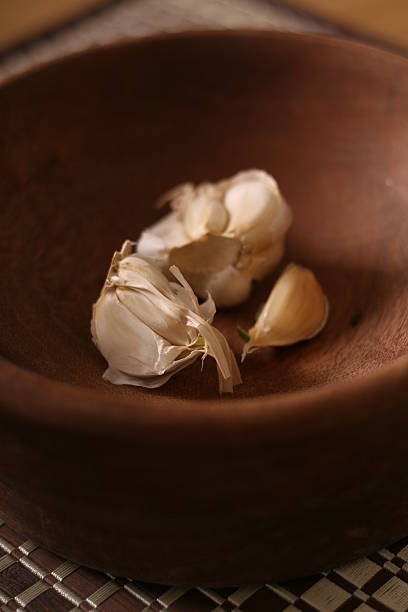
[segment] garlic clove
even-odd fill
[[[260,347],[271,346],[285,346],[309,339],[318,334],[327,322],[329,307],[327,298],[313,273],[306,268],[292,263],[288,265],[274,286],[255,324],[248,332],[250,339],[245,346],[242,355],[242,361],[246,355]]]
[[[197,240],[209,233],[216,235],[221,234],[227,225],[228,219],[228,215],[227,211],[221,202],[213,197],[208,196],[204,193],[199,193],[196,198],[190,201],[186,206],[182,216],[182,222],[186,233],[190,240]]]
[[[210,293],[218,307],[226,308],[233,307],[247,300],[251,292],[252,280],[251,276],[244,272],[239,270],[234,266],[230,265],[219,272],[209,275],[204,278],[193,278],[198,295],[202,297]]]
[[[256,280],[261,280],[273,272],[283,257],[285,248],[285,236],[276,242],[262,250],[249,256],[245,268],[249,275]],[[237,265],[238,269],[240,269],[240,264]]]
[[[291,210],[283,198],[281,198],[275,214],[269,221],[266,219],[262,222],[256,225],[245,234],[240,237],[245,248],[252,251],[255,254],[267,248],[283,237],[285,236],[292,222],[292,214]]]
[[[220,331],[211,325],[209,320],[197,320],[197,328],[205,342],[207,353],[216,359],[219,378],[219,387],[220,393],[227,392],[233,392],[233,386],[242,383],[240,372],[234,355],[226,339]],[[199,305],[197,300],[190,286],[179,269],[175,266],[171,266],[170,271],[189,294],[190,293],[195,302],[195,306],[194,310],[200,317],[207,312],[211,315],[215,310],[215,305],[210,295],[204,305]],[[190,310],[190,315],[193,322],[196,317]]]
[[[140,386],[146,388],[157,388],[162,386],[167,383],[172,376],[189,366],[200,357],[201,351],[191,351],[188,355],[181,357],[172,356],[173,362],[167,369],[165,373],[159,374],[154,374],[147,376],[140,376],[133,374],[127,374],[122,370],[109,366],[102,377],[113,384],[120,385]],[[224,392],[221,388],[225,388],[221,382],[220,386],[220,393]]]
[[[241,244],[239,240],[234,238],[207,234],[199,240],[171,249],[168,257],[169,265],[175,265],[181,269],[185,275],[193,274],[202,275],[212,274],[218,272],[231,265],[235,264],[238,260],[241,248]]]
[[[190,241],[186,234],[177,212],[170,212],[155,224],[142,232],[137,243],[137,253],[142,257],[153,259],[160,268],[166,268],[168,253],[170,249],[188,244]]]
[[[157,373],[156,365],[159,360],[159,354],[156,334],[141,321],[131,315],[118,299],[115,291],[106,291],[94,306],[94,311],[92,331],[94,341],[111,367],[130,374],[136,369],[140,376],[148,377]],[[138,352],[134,348],[140,346],[145,346],[143,360],[139,359]]]
[[[233,392],[233,386],[243,383],[242,381],[237,363],[226,339],[223,334],[202,317],[202,311],[197,301],[195,312],[191,310],[186,312],[186,322],[198,330],[205,345],[205,353],[213,357],[216,361],[219,379],[219,387],[220,393],[227,392]],[[171,266],[170,271],[185,288],[194,295],[191,288],[183,276],[181,272],[176,266]]]
[[[281,195],[276,181],[264,171],[254,169],[239,173],[227,179],[214,183],[202,183],[196,186],[190,183],[179,186],[164,195],[161,202],[170,202],[172,212],[157,223],[143,232],[137,246],[138,253],[149,258],[167,274],[170,265],[177,265],[183,272],[196,293],[204,298],[208,291],[212,292],[217,306],[234,306],[248,298],[251,288],[251,278],[260,280],[272,271],[282,257],[284,244],[282,240],[291,223],[292,217],[290,209]]]
[[[266,219],[269,220],[276,212],[278,204],[273,192],[263,182],[255,180],[251,180],[235,184],[228,189],[225,195],[225,206],[229,214],[229,221],[227,229],[227,233],[233,235],[242,235]]]
[[[172,291],[171,286],[168,280],[160,270],[147,261],[136,255],[132,254],[123,259],[119,265],[120,276],[122,284],[135,287],[140,286],[141,278],[150,283],[164,295],[168,296],[172,295]]]
[[[226,181],[225,204],[230,216],[229,223],[225,231],[225,235],[239,236],[243,244],[244,262],[245,254],[249,252],[253,256],[268,249],[283,237],[291,225],[292,219],[291,210],[282,196],[274,178],[261,170],[250,170],[239,174]],[[256,278],[264,278],[258,274]],[[240,268],[244,267],[242,262]]]
[[[210,295],[201,306],[193,291],[179,270],[173,266],[170,271],[179,283],[171,282],[150,262],[133,253],[135,244],[127,241],[120,252],[114,254],[109,272],[100,296],[93,308],[91,331],[94,342],[107,361],[109,366],[104,375],[105,379],[117,384],[133,384],[137,386],[152,387],[161,386],[174,374],[200,357],[212,356],[216,361],[219,377],[220,392],[232,392],[234,385],[241,382],[237,364],[229,346],[222,334],[211,325],[215,310],[215,305]]]
[[[192,330],[194,334],[192,337],[187,327],[179,320],[170,316],[168,312],[160,308],[160,299],[152,295],[147,295],[140,291],[136,291],[123,288],[117,288],[116,294],[119,301],[132,315],[140,320],[149,328],[162,337],[171,344],[176,345],[187,345],[195,341],[198,337],[198,331]]]

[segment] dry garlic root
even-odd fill
[[[126,384],[153,388],[161,386],[172,376],[199,358],[204,359],[208,354],[216,360],[219,378],[219,392],[232,392],[234,385],[241,383],[240,373],[234,356],[223,334],[211,325],[215,312],[215,304],[209,294],[203,304],[199,305],[196,297],[178,268],[173,265],[169,270],[178,282],[171,282],[150,262],[134,253],[134,245],[127,240],[120,251],[115,253],[101,295],[94,306],[91,328],[93,340],[109,364],[103,378],[115,384]]]
[[[329,307],[327,298],[313,273],[309,270],[293,263],[288,265],[274,286],[255,324],[249,331],[246,338],[243,331],[239,330],[242,336],[247,340],[242,353],[242,362],[246,355],[262,347],[291,345],[303,340],[311,339],[320,332],[327,322]]]
[[[172,264],[178,266],[198,296],[205,298],[210,292],[217,306],[233,306],[241,303],[249,297],[253,279],[260,280],[272,272],[283,256],[286,233],[292,221],[291,211],[280,193],[277,183],[270,175],[260,170],[248,170],[216,183],[184,184],[161,197],[163,203],[170,202],[172,211],[157,223],[143,232],[137,245],[137,253],[153,259],[156,265],[166,273]]]

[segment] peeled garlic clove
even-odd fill
[[[326,323],[328,317],[329,307],[327,298],[313,273],[309,270],[293,263],[288,265],[274,286],[255,324],[248,332],[250,339],[244,347],[242,359],[249,353],[260,347],[271,346],[285,346],[309,339],[319,333]]]
[[[196,279],[197,291],[202,298],[209,292],[218,306],[223,308],[227,308],[235,306],[247,300],[251,291],[252,281],[252,277],[246,273],[240,271],[235,267],[231,265],[218,272],[209,276],[201,286],[199,279]]]
[[[242,257],[238,265],[238,269],[245,269],[251,277],[257,280],[261,280],[272,273],[281,260],[283,256],[285,248],[285,236],[275,243],[256,253],[251,253]]]
[[[224,202],[229,214],[229,222],[225,231],[226,235],[239,236],[246,244],[250,244],[255,250],[262,250],[267,245],[277,240],[290,226],[292,218],[291,212],[280,192],[279,188],[274,178],[261,170],[250,170],[238,174],[225,182],[225,189]]]
[[[270,218],[276,211],[278,203],[272,191],[262,182],[258,180],[250,180],[239,183],[236,183],[227,190],[225,196],[225,206],[229,214],[229,220],[227,232],[233,235],[240,235],[244,234],[263,221]]]
[[[127,241],[120,252],[115,253],[101,294],[93,309],[91,329],[94,342],[109,364],[104,377],[115,384],[127,384],[149,387],[160,387],[174,374],[187,366],[200,357],[212,356],[217,364],[220,391],[232,392],[234,385],[241,382],[237,364],[229,346],[222,334],[210,325],[216,310],[211,296],[200,306],[194,293],[181,273],[175,266],[170,271],[178,282],[171,282],[150,262],[133,253],[134,244]]]
[[[197,240],[209,233],[211,234],[218,235],[222,233],[226,226],[228,221],[228,214],[225,208],[221,202],[205,192],[200,194],[186,205],[182,215],[182,222],[187,235],[192,241]]]
[[[286,202],[282,199],[273,218],[269,220],[269,223],[266,221],[255,226],[245,234],[241,236],[241,240],[246,249],[251,251],[254,254],[261,252],[269,247],[285,236],[292,222],[292,213]]]

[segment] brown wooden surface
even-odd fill
[[[344,27],[354,32],[377,39],[385,41],[397,47],[403,48],[408,51],[408,3],[404,0],[282,0],[283,4],[310,12],[315,16]]]
[[[60,25],[106,2],[105,0],[1,0],[0,5],[0,52],[21,43]]]
[[[325,38],[262,33],[211,33],[157,39],[91,53],[49,67],[4,87],[0,93],[1,203],[0,352],[8,359],[0,365],[1,496],[0,511],[11,526],[33,534],[39,541],[73,559],[123,575],[173,583],[235,584],[304,574],[366,552],[404,535],[408,529],[408,476],[405,459],[408,421],[407,298],[408,242],[407,187],[408,65],[405,60],[376,50]],[[127,237],[133,237],[157,215],[150,206],[159,193],[182,180],[216,179],[253,165],[274,173],[296,214],[289,241],[289,257],[314,269],[328,295],[332,309],[327,329],[312,342],[276,352],[266,350],[247,359],[242,369],[244,383],[232,400],[217,398],[214,367],[191,367],[158,391],[114,387],[101,379],[105,364],[89,339],[90,307],[102,283],[112,251]],[[241,344],[234,328],[237,322],[247,328],[271,284],[266,281],[244,307],[219,314],[216,321],[238,352]]]

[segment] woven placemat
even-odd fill
[[[225,589],[195,588],[186,589],[148,584],[111,576],[82,567],[45,550],[0,522],[0,611],[27,610],[38,612],[61,612],[71,610],[143,611],[206,612],[271,612],[283,610],[319,611],[324,612],[358,610],[362,612],[372,610],[403,612],[408,611],[408,538],[371,556],[329,572],[283,584],[268,584]],[[187,29],[253,27],[298,31],[322,31],[336,34],[336,29],[269,3],[252,0],[165,0],[128,0],[119,2],[100,12],[29,44],[4,56],[0,62],[0,81],[50,59],[88,47],[124,38],[129,38],[161,31],[175,31]]]
[[[172,612],[256,612],[295,611],[346,612],[354,610],[365,612],[370,610],[404,612],[408,609],[408,538],[377,553],[331,571],[291,582],[250,585],[234,588],[185,588],[148,584],[96,572],[61,558],[45,550],[2,524],[0,528],[0,611],[5,612],[24,609],[35,612],[59,612],[97,609],[112,612],[122,612],[127,610],[158,612],[166,610]]]

